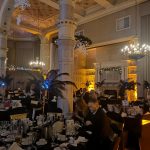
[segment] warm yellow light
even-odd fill
[[[47,75],[45,74],[43,74],[44,81],[45,80],[46,80]]]
[[[150,120],[144,120],[143,118],[142,123],[142,125],[150,124]]]
[[[94,87],[90,87],[92,86],[88,87],[88,91],[94,90]]]

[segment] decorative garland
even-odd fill
[[[105,68],[101,68],[100,70],[100,74],[102,74],[102,72],[107,71],[118,71],[121,75],[122,71],[122,68],[120,67],[109,67]]]
[[[9,65],[11,66],[7,67],[7,70],[12,71],[20,70],[23,71],[34,71],[32,70],[36,71],[40,71],[38,69],[34,69],[22,67],[17,67],[13,65]]]
[[[92,42],[89,38],[82,35],[75,35],[75,39],[77,43],[79,42],[86,47],[90,46],[92,43]],[[58,36],[53,38],[52,39],[52,43],[56,45],[57,47],[58,45]],[[77,46],[76,44],[75,49],[78,48],[78,44]]]

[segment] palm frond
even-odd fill
[[[106,79],[105,79],[100,82],[95,83],[95,84],[97,87],[98,88],[102,87],[105,82]]]
[[[75,83],[71,81],[62,81],[67,85],[71,85],[77,89],[77,87]]]
[[[58,74],[59,70],[58,69],[56,70],[50,70],[47,74],[47,79],[52,80],[54,80]]]

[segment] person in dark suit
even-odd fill
[[[112,143],[110,139],[111,136],[113,136],[113,132],[111,128],[110,122],[108,118],[103,110],[100,106],[97,97],[96,93],[92,92],[92,94],[89,94],[88,103],[89,112],[86,118],[86,120],[85,124],[88,130],[93,132],[89,140],[88,145],[88,150],[112,150]]]

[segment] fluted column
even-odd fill
[[[76,27],[76,24],[74,20],[74,0],[59,0],[60,8],[60,16],[58,24],[58,33],[59,37],[58,44],[58,67],[61,73],[62,72],[66,72],[70,74],[70,77],[65,77],[60,80],[69,80],[73,81],[74,55],[74,50],[75,40],[74,35]],[[72,112],[73,110],[73,89],[71,86],[67,86],[66,89],[68,89],[64,92],[65,100],[60,100],[59,103],[59,107],[61,107],[65,113],[68,111]]]
[[[45,63],[45,67],[43,69],[44,73],[47,73],[50,69],[50,44],[48,39],[47,38],[43,36],[44,37],[41,37],[40,52],[40,60],[44,62]]]
[[[7,49],[8,51],[7,46],[7,34],[6,33],[2,33],[1,31],[0,36],[0,76],[5,75],[6,74],[6,70],[7,56]]]

